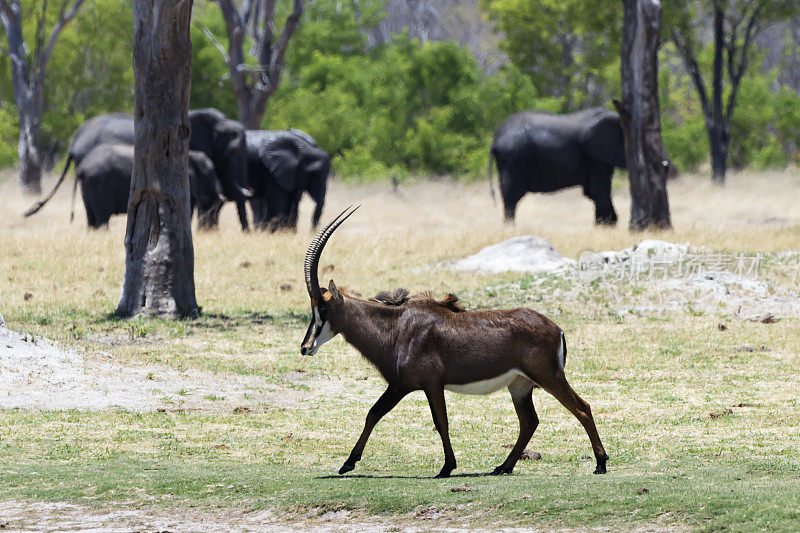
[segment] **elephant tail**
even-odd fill
[[[76,174],[73,186],[71,205],[70,219],[70,223],[72,223],[74,219],[75,203],[76,194],[79,178],[77,172]]]
[[[490,193],[494,206],[497,203],[496,198],[495,190],[492,178],[493,178],[493,165],[495,162],[494,152],[490,149],[488,161],[488,167],[487,171]]]
[[[24,217],[28,217],[39,211],[55,194],[63,182],[70,165],[73,161],[72,155],[68,154],[64,168],[59,179],[50,193],[44,198],[32,206],[29,210],[24,213]]]

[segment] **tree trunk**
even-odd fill
[[[237,98],[238,120],[244,125],[245,129],[252,130],[256,130],[261,129],[261,123],[266,110],[268,97],[272,94],[260,93],[251,93],[241,99]]]
[[[729,142],[729,134],[726,134],[723,124],[712,124],[708,131],[711,154],[712,176],[712,181],[720,185],[724,185],[726,179],[727,163],[727,158]]]
[[[658,94],[658,70],[657,55],[661,18],[661,5],[659,0],[623,0],[624,10],[623,37],[621,51],[621,65],[623,102],[613,101],[620,114],[624,133],[631,197],[631,217],[629,226],[631,230],[643,230],[649,228],[671,228],[666,185],[666,173],[668,162],[664,160],[665,151],[661,136],[661,124]]]
[[[40,121],[41,112],[27,110],[23,111],[24,107],[19,109],[20,128],[18,147],[20,183],[25,194],[34,195],[41,195],[42,159],[38,148],[41,128]],[[31,103],[26,103],[25,107],[34,105]]]
[[[721,184],[725,182],[727,155],[727,143],[725,139],[723,123],[723,75],[724,25],[724,12],[718,0],[714,0],[714,46],[712,92],[712,112],[710,120],[706,119],[706,124],[709,136],[712,161],[712,180],[716,183]]]
[[[132,316],[139,313],[166,317],[196,316],[199,311],[196,301],[193,273],[193,250],[189,188],[187,173],[190,126],[188,119],[191,59],[191,44],[189,32],[192,0],[134,0],[135,152],[125,240],[126,260],[122,291],[117,313],[123,316]]]
[[[47,2],[41,2],[41,16],[38,27],[34,54],[29,58],[29,47],[26,47],[23,37],[22,22],[23,11],[19,0],[0,0],[0,21],[5,29],[12,72],[12,81],[20,125],[18,148],[20,180],[25,194],[40,194],[43,162],[40,149],[41,119],[44,107],[44,88],[45,72],[57,40],[66,25],[75,17],[85,0],[62,0],[58,18],[45,42],[44,38],[44,23],[47,10]]]
[[[286,50],[302,16],[305,0],[293,0],[293,7],[276,42],[274,38],[276,9],[276,0],[251,0],[241,3],[241,13],[234,0],[216,0],[221,10],[228,34],[228,52],[226,57],[234,96],[237,104],[238,120],[248,129],[260,129],[269,99],[278,89],[284,65]],[[245,38],[249,26],[251,29],[248,36],[255,42],[253,49],[258,61],[259,69],[253,69],[247,66],[244,53]]]
[[[41,194],[41,159],[39,153],[40,121],[41,109],[37,109],[37,104],[40,100],[36,98],[35,87],[31,86],[25,47],[22,31],[22,15],[20,6],[7,7],[0,15],[4,26],[9,47],[9,53],[12,72],[12,83],[14,90],[15,102],[19,116],[19,135],[18,148],[20,181],[25,194]]]

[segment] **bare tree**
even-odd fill
[[[417,38],[422,42],[455,40],[462,46],[469,47],[481,67],[489,74],[494,74],[502,66],[507,63],[507,58],[498,46],[501,35],[494,31],[491,24],[487,24],[479,4],[479,0],[387,0],[385,4],[385,16],[373,27],[365,28],[370,45],[390,43],[396,34],[407,31],[410,38]]]
[[[36,29],[34,49],[29,62],[26,52],[29,48],[24,41],[22,26],[22,12],[20,0],[0,0],[0,18],[6,31],[12,70],[12,81],[19,118],[19,138],[18,147],[20,179],[24,192],[38,195],[41,191],[41,180],[43,161],[40,144],[41,120],[44,105],[45,73],[56,43],[61,33],[66,26],[77,14],[85,0],[62,0],[60,6],[57,19],[49,34],[45,31],[47,0],[43,0]]]
[[[752,44],[761,30],[774,21],[788,19],[800,13],[800,3],[792,0],[678,0],[672,8],[677,14],[671,37],[698,94],[710,142],[712,178],[717,183],[725,183],[731,124],[741,81],[748,68]],[[698,11],[706,12],[710,9],[712,14],[713,38],[713,58],[711,88],[707,87],[697,59],[700,38],[696,36],[705,26],[703,17],[692,16]]]
[[[304,0],[293,0],[293,9],[275,43],[275,19],[278,0],[244,0],[239,10],[232,0],[215,0],[220,7],[225,21],[228,35],[228,47],[227,54],[219,43],[215,43],[226,58],[234,95],[236,100],[239,120],[247,129],[259,129],[269,99],[278,88],[284,65],[285,55],[289,42],[297,27],[304,8]],[[258,63],[254,68],[246,63],[244,51],[246,37],[252,38],[253,44],[251,52]],[[206,32],[207,37],[213,39],[210,32]]]
[[[666,185],[667,161],[661,135],[661,122],[658,95],[658,62],[657,57],[661,24],[661,0],[623,0],[624,10],[623,36],[621,50],[621,73],[623,102],[614,101],[621,118],[624,134],[631,198],[630,230],[671,227]]]
[[[199,312],[196,301],[193,271],[194,264],[189,186],[187,174],[190,127],[188,116],[191,64],[190,23],[192,0],[133,0],[134,23],[135,149],[134,166],[129,200],[125,241],[126,257],[122,293],[116,312],[124,317],[141,313],[165,317],[194,316]]]

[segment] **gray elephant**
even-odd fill
[[[81,193],[85,208],[89,227],[96,229],[107,225],[111,216],[115,214],[123,214],[127,212],[134,158],[134,149],[132,145],[119,143],[105,143],[97,146],[88,153],[76,167],[76,183],[80,183]],[[188,177],[190,189],[191,209],[198,208],[198,226],[205,229],[209,226],[206,214],[218,208],[224,200],[221,188],[211,160],[203,152],[189,151]]]
[[[512,115],[497,129],[491,149],[490,164],[493,157],[497,165],[506,221],[514,221],[517,204],[527,192],[550,192],[573,186],[581,186],[585,195],[595,203],[595,223],[613,225],[618,219],[611,200],[611,181],[614,168],[626,169],[626,163],[623,133],[618,114],[598,107],[566,115],[558,115],[535,111],[527,111]]]
[[[253,195],[250,199],[255,227],[272,231],[279,229],[296,229],[298,206],[303,193],[307,192],[316,204],[312,219],[312,226],[316,228],[323,210],[331,161],[330,156],[307,134],[297,129],[275,131],[251,130],[246,131],[248,155],[248,174]]]
[[[236,203],[238,216],[243,230],[248,229],[245,205],[245,199],[251,194],[247,186],[247,157],[244,128],[240,123],[226,118],[222,113],[215,109],[189,110],[189,119],[191,126],[190,150],[203,152],[212,162],[220,183],[225,198]],[[63,181],[71,163],[77,167],[93,148],[104,143],[121,143],[133,145],[135,141],[134,120],[129,114],[113,113],[95,117],[82,124],[76,131],[68,149],[66,162],[62,173],[52,192],[26,212],[24,216],[30,216],[43,207],[55,193]],[[210,227],[217,226],[220,206],[216,206],[212,212],[200,212]]]

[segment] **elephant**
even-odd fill
[[[191,125],[190,149],[205,153],[211,160],[218,175],[223,195],[227,200],[235,202],[239,221],[243,231],[249,230],[245,204],[247,199],[252,195],[252,191],[248,186],[248,165],[245,127],[237,121],[229,119],[214,107],[189,111],[189,118]],[[221,204],[210,212],[202,214],[208,218],[210,227],[217,227]]]
[[[245,201],[252,193],[247,187],[247,156],[244,127],[238,122],[227,118],[218,110],[210,108],[189,111],[189,119],[191,126],[190,150],[203,152],[212,162],[225,198],[236,203],[238,215],[243,231],[249,228],[246,214]],[[134,121],[132,116],[122,113],[113,113],[94,117],[87,121],[77,129],[68,148],[65,166],[59,179],[51,193],[26,212],[24,216],[30,216],[39,210],[55,193],[63,181],[71,163],[77,167],[93,148],[104,143],[121,143],[133,145],[135,141]],[[217,225],[221,205],[217,205],[210,213],[200,212],[210,228]]]
[[[582,186],[584,195],[595,203],[595,224],[614,225],[618,219],[611,200],[611,180],[614,168],[626,169],[626,159],[622,127],[617,113],[599,108],[593,108],[570,114],[560,115],[536,111],[526,111],[509,116],[496,131],[490,152],[490,177],[492,160],[496,162],[506,221],[513,222],[517,204],[527,192],[550,192],[573,186]]]
[[[93,148],[76,167],[76,182],[80,183],[81,193],[85,208],[89,227],[96,229],[107,225],[111,216],[115,214],[123,214],[127,211],[134,160],[134,149],[132,145],[119,143],[104,143]],[[198,225],[202,228],[208,227],[208,220],[204,214],[213,211],[224,201],[221,188],[211,160],[203,152],[189,151],[188,175],[191,207],[198,209]]]
[[[248,174],[253,195],[250,199],[255,227],[263,230],[296,229],[298,205],[303,193],[307,192],[316,203],[311,226],[317,227],[324,205],[331,158],[309,135],[298,129],[272,131],[262,130],[246,130],[248,157]]]

